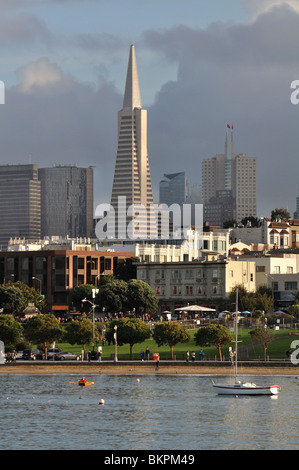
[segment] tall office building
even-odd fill
[[[41,214],[40,201],[40,183],[37,177],[37,165],[32,164],[26,165],[10,165],[0,166],[0,239],[0,246],[5,250],[10,237],[21,237],[30,240],[40,239],[41,231],[40,218]]]
[[[38,175],[41,185],[41,233],[42,237],[55,235],[59,236],[80,237],[88,237],[92,234],[93,226],[93,168],[79,168],[75,166],[54,166],[51,168],[43,168],[38,170]]]
[[[217,221],[217,225],[222,225],[225,217],[231,216],[239,222],[245,217],[250,216],[256,217],[257,210],[256,191],[257,186],[256,181],[257,177],[256,172],[256,158],[250,157],[244,154],[238,154],[234,153],[233,125],[231,128],[231,159],[228,158],[228,130],[226,130],[225,152],[209,159],[202,160],[202,177],[203,199],[206,217],[213,213],[214,223]]]
[[[188,182],[186,178],[185,172],[181,172],[177,173],[169,174],[164,174],[164,178],[160,181],[159,188],[159,203],[163,203],[169,206],[172,204],[177,204],[181,205],[187,202],[189,194],[189,187]]]
[[[123,107],[118,113],[118,145],[115,168],[111,200],[111,205],[114,209],[115,221],[115,238],[123,239],[132,238],[146,238],[150,235],[149,224],[149,207],[153,202],[153,198],[148,157],[147,142],[147,111],[142,108],[135,52],[135,47],[131,45],[128,65],[124,98]],[[134,205],[134,211],[135,217],[128,213],[128,207]],[[134,234],[128,232],[134,226]],[[141,212],[136,212],[139,206]],[[146,210],[142,211],[141,204]]]
[[[299,219],[299,196],[297,196],[296,199],[296,210],[293,214],[294,219]]]

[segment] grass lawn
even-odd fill
[[[276,339],[282,338],[281,340],[271,342],[267,350],[267,356],[274,358],[286,359],[286,352],[290,347],[292,341],[299,340],[299,337],[289,333],[290,330],[283,330],[273,330]],[[158,347],[154,340],[151,338],[144,342],[133,346],[133,360],[140,360],[140,352],[148,346],[152,357],[152,353],[159,353],[161,360],[171,359],[171,354],[170,347],[166,345]],[[187,351],[190,351],[190,358],[193,351],[196,353],[196,359],[199,359],[199,351],[201,347],[195,345],[194,338],[196,330],[190,330],[190,341],[184,344],[180,343],[174,347],[174,358],[178,360],[185,360]],[[249,346],[253,344],[250,334],[250,329],[240,328],[238,331],[239,348],[247,345]],[[62,350],[74,352],[80,354],[82,349],[82,345],[71,345],[67,343],[57,343],[55,346]],[[102,360],[111,360],[114,356],[114,344],[109,345],[106,343],[102,348]],[[117,347],[117,355],[119,360],[126,360],[130,359],[129,354],[129,344]],[[218,351],[213,345],[209,347],[203,347],[206,359],[214,360],[219,358]],[[262,346],[256,346],[250,352],[250,358],[258,357],[263,361],[264,354]],[[222,348],[222,356],[228,357],[229,346],[234,347],[234,342],[230,345]],[[85,351],[92,350],[92,345],[87,345]],[[96,351],[98,345],[102,345],[101,340],[95,347]]]

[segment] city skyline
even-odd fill
[[[201,182],[201,162],[222,151],[226,122],[233,122],[235,129],[235,151],[256,156],[258,164],[257,194],[258,200],[257,216],[268,216],[274,207],[286,207],[291,214],[296,210],[296,198],[298,193],[296,165],[299,140],[297,130],[299,107],[290,102],[291,82],[299,78],[299,68],[296,45],[299,39],[299,1],[249,0],[224,2],[215,0],[209,3],[191,0],[183,4],[177,1],[138,5],[132,0],[113,3],[88,1],[88,8],[73,0],[66,2],[16,2],[1,2],[1,22],[0,45],[2,61],[1,79],[5,84],[5,105],[0,106],[0,121],[2,148],[0,164],[36,163],[39,168],[56,164],[76,164],[83,167],[94,166],[95,184],[94,206],[110,200],[117,141],[117,125],[115,117],[122,103],[128,47],[134,43],[138,56],[139,78],[145,107],[148,111],[148,143],[154,199],[158,200],[159,182],[163,173],[185,172],[191,187]]]

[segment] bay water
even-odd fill
[[[282,393],[275,397],[263,396],[221,396],[216,394],[211,381],[216,376],[184,375],[160,375],[156,374],[140,375],[91,375],[85,378],[95,383],[88,387],[79,387],[77,383],[79,376],[62,374],[48,375],[7,374],[0,376],[1,391],[0,402],[1,435],[0,442],[1,450],[144,450],[150,451],[183,450],[295,450],[299,448],[299,405],[298,401],[299,381],[296,376],[250,376],[250,380],[260,384],[280,384]],[[226,377],[217,377],[217,381],[226,381]]]

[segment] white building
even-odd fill
[[[255,276],[255,260],[244,260],[240,261],[234,260],[222,259],[215,253],[210,253],[205,255],[202,259],[191,262],[185,262],[145,263],[137,265],[137,279],[143,280],[149,284],[156,293],[159,300],[160,308],[173,311],[174,308],[185,306],[189,303],[193,304],[215,306],[220,306],[235,286],[242,283],[248,292],[255,292],[256,287]]]

